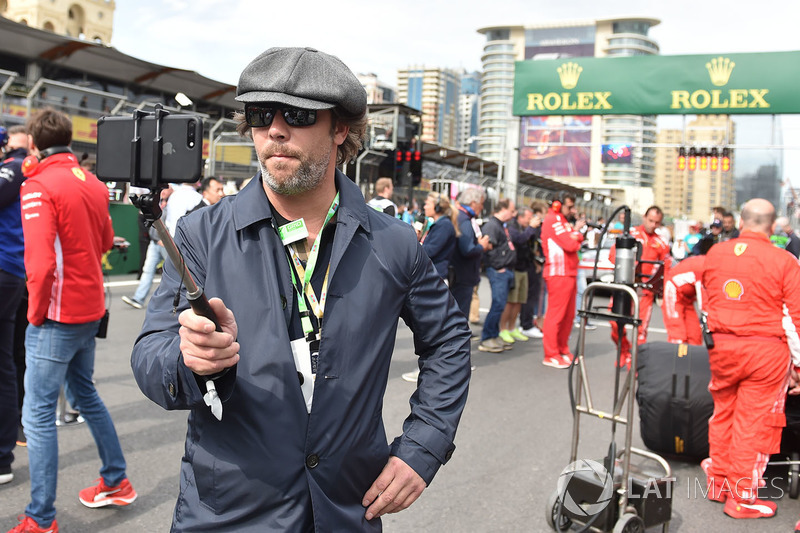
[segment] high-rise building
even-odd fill
[[[523,26],[497,26],[478,29],[486,38],[482,58],[484,75],[481,91],[479,137],[479,154],[484,158],[517,166],[515,153],[519,154],[518,167],[539,174],[564,179],[590,188],[607,190],[626,189],[629,204],[643,203],[642,187],[652,187],[654,168],[654,150],[645,146],[655,141],[655,117],[621,115],[589,116],[558,116],[512,117],[515,61],[580,57],[611,57],[658,54],[660,48],[648,35],[649,28],[660,23],[658,19],[637,17],[621,17],[612,19],[565,21]],[[603,164],[601,158],[602,144],[620,144],[633,146],[631,161],[623,163]],[[511,138],[518,129],[519,138]]]
[[[460,81],[461,75],[458,71],[435,67],[411,66],[405,69],[398,70],[398,102],[422,111],[422,140],[437,143],[443,146],[454,148],[458,148],[458,125]]]
[[[476,153],[478,144],[478,127],[481,79],[481,73],[476,71],[470,73],[464,72],[461,77],[461,86],[459,98],[459,104],[458,149],[464,152],[469,152]]]
[[[658,133],[655,179],[655,202],[662,207],[667,217],[684,217],[704,222],[708,221],[713,207],[720,206],[732,211],[736,205],[733,154],[730,153],[727,169],[722,162],[723,150],[735,142],[735,126],[727,115],[698,115],[696,119],[688,123],[685,130],[667,129]],[[680,147],[684,148],[686,158],[683,169],[679,168]]]
[[[95,41],[108,45],[111,41],[115,0],[8,0],[0,2],[0,14],[8,19],[37,28],[77,38]]]
[[[683,141],[683,131],[679,129],[664,129],[658,132],[657,139],[658,146],[655,159],[654,202],[662,208],[666,218],[688,216],[686,206],[687,190],[687,171],[678,168],[679,151],[673,146],[680,146]],[[684,167],[688,164],[684,158],[683,163]]]
[[[395,88],[379,80],[376,74],[372,73],[365,74],[361,73],[356,76],[367,93],[367,104],[390,104],[396,102],[396,92]]]

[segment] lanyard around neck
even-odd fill
[[[330,264],[327,267],[319,299],[315,295],[311,284],[311,280],[319,255],[323,231],[335,214],[339,204],[339,193],[337,192],[319,232],[309,253],[305,269],[294,245],[289,245],[291,259],[289,260],[293,286],[298,296],[298,308],[304,335],[308,338],[314,336],[314,329],[311,323],[304,295],[308,298],[312,311],[317,318],[321,326],[326,298]],[[302,287],[298,288],[298,279],[302,280]]]

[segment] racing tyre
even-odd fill
[[[548,499],[545,511],[547,523],[553,530],[561,532],[569,530],[572,524],[572,520],[564,514],[564,510],[562,507],[562,515],[558,521],[558,528],[555,521],[558,519],[559,506],[560,506],[558,491],[556,489]]]

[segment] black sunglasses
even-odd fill
[[[314,125],[316,121],[316,110],[304,109],[286,106],[278,106],[269,104],[255,103],[247,103],[245,106],[245,120],[248,125],[252,127],[269,127],[272,123],[274,118],[279,111],[282,114],[283,118],[288,125],[294,127],[302,127]]]

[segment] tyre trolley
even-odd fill
[[[555,531],[568,531],[575,524],[582,525],[581,531],[595,531],[621,533],[644,533],[645,529],[662,524],[662,533],[668,533],[672,504],[673,480],[670,465],[658,454],[631,447],[633,429],[636,369],[638,350],[636,331],[639,324],[639,300],[635,289],[627,284],[598,281],[588,285],[583,295],[582,308],[577,314],[581,318],[576,357],[570,370],[570,394],[574,412],[570,465],[560,476],[558,487],[546,503],[546,520]],[[604,411],[595,406],[592,396],[584,356],[586,322],[590,318],[613,320],[619,325],[620,341],[617,345],[617,358],[612,411]],[[611,440],[607,456],[600,462],[578,459],[581,418],[587,414],[611,422]],[[626,370],[621,365],[621,341],[624,325],[632,325],[634,330],[631,351],[631,368]],[[611,310],[589,309],[592,295],[597,290],[610,291],[616,300]],[[639,456],[655,464],[663,475],[653,476],[631,466],[631,455]],[[618,451],[615,440],[617,424],[625,425],[624,445]]]

